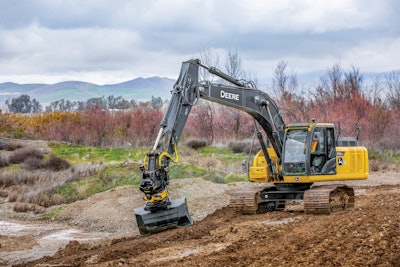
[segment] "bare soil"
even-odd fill
[[[369,180],[352,182],[356,190],[356,208],[348,212],[323,216],[306,215],[299,209],[255,215],[240,215],[228,207],[230,191],[238,187],[254,185],[250,183],[239,183],[227,185],[216,184],[199,179],[174,180],[171,186],[173,197],[187,196],[191,214],[197,222],[192,226],[168,231],[148,236],[139,236],[134,217],[133,208],[143,205],[140,192],[136,188],[122,187],[96,195],[86,200],[79,201],[65,207],[59,216],[60,222],[38,222],[29,217],[13,216],[6,203],[2,203],[2,220],[17,222],[23,226],[28,226],[28,230],[11,232],[1,231],[0,247],[0,265],[33,266],[240,266],[400,266],[400,172],[390,171],[371,174]],[[52,253],[41,253],[37,247],[47,247]],[[19,255],[27,255],[36,249],[36,254],[18,259]]]
[[[120,187],[65,206],[55,220],[43,221],[38,219],[37,215],[30,213],[15,213],[12,208],[13,204],[0,197],[0,266],[201,266],[400,266],[400,171],[398,166],[389,166],[383,171],[371,173],[368,180],[348,182],[346,184],[354,186],[356,195],[356,206],[353,210],[339,214],[325,215],[305,215],[301,203],[294,203],[284,211],[253,215],[242,215],[229,208],[229,193],[235,189],[255,185],[250,183],[216,184],[200,179],[178,179],[171,182],[170,190],[173,198],[186,196],[191,215],[196,223],[192,226],[171,230],[148,236],[139,236],[134,215],[134,208],[143,206],[142,194],[137,188],[127,187]]]

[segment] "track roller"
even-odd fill
[[[354,189],[345,185],[326,185],[322,186],[315,186],[310,189],[305,191],[304,196],[304,209],[306,214],[328,214],[342,212],[354,208],[355,199],[354,194]]]

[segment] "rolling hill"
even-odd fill
[[[106,97],[111,95],[120,96],[128,100],[134,99],[138,101],[150,100],[152,96],[164,99],[169,99],[171,90],[175,81],[173,79],[158,77],[151,77],[149,78],[138,78],[120,83],[114,84],[99,85],[81,81],[67,81],[54,84],[21,84],[8,82],[0,83],[0,106],[4,105],[5,101],[18,97],[23,94],[29,95],[31,99],[35,98],[44,106],[49,104],[50,102],[62,99],[73,101],[85,101],[91,98],[102,97]]]

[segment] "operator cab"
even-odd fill
[[[294,124],[287,127],[285,134],[283,148],[283,175],[311,175],[336,174],[336,156],[335,135],[334,124],[323,124],[313,123],[311,124]]]

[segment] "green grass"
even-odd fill
[[[48,212],[42,215],[41,219],[48,220],[53,220],[57,218],[57,217],[61,212],[64,208],[66,206],[62,206],[51,210]]]
[[[139,167],[142,163],[145,155],[150,148],[141,148],[136,149],[85,147],[84,146],[53,142],[48,144],[52,153],[59,157],[68,160],[72,165],[73,169],[75,164],[88,163],[103,163],[97,170],[78,180],[63,185],[48,193],[55,204],[67,204],[78,200],[85,199],[93,195],[121,186],[130,186],[138,188],[141,180],[141,174]],[[170,164],[170,168],[169,175],[171,179],[194,178],[200,178],[217,183],[228,183],[240,181],[248,181],[247,176],[243,174],[231,173],[190,164]],[[205,147],[198,150],[200,158],[210,159],[229,164],[240,162],[248,155],[232,153],[230,149],[222,147]],[[44,215],[44,219],[55,218],[62,208],[57,208]],[[186,149],[183,147],[177,151]]]
[[[198,166],[194,166],[189,164],[174,164],[170,166],[169,176],[172,178],[177,179],[184,178],[203,177],[207,175],[208,171]]]
[[[71,183],[65,184],[57,189],[55,193],[65,200],[65,203],[69,203],[92,196],[92,195],[106,191],[119,186],[124,186],[129,185],[134,187],[138,187],[140,183],[140,173],[139,169],[134,172],[132,169],[121,164],[110,164],[99,169],[96,174]]]
[[[90,147],[83,146],[77,145],[71,145],[63,143],[57,143],[53,142],[48,144],[51,148],[53,153],[71,162],[104,162],[122,162],[128,159],[135,161],[142,160],[146,154],[148,149],[144,148],[127,149],[119,148]]]
[[[200,178],[217,183],[225,183],[223,184],[234,182],[244,181],[248,181],[247,175],[241,174],[230,173],[222,171],[214,170],[209,170],[198,166],[194,166],[189,164],[177,164],[172,166],[171,167],[169,173],[171,179],[190,178]]]
[[[197,150],[197,151],[205,156],[211,156],[228,164],[236,162],[240,162],[244,159],[248,159],[248,155],[243,153],[234,153],[227,147],[206,146],[208,147],[202,147]]]
[[[368,155],[370,160],[384,161],[388,162],[399,163],[400,161],[400,151],[385,149],[387,150],[383,150],[369,149],[368,151]]]
[[[56,204],[70,203],[78,200],[87,198],[95,194],[106,191],[119,186],[131,186],[138,189],[141,179],[141,174],[139,167],[142,163],[145,155],[151,148],[137,148],[133,149],[88,147],[63,143],[50,143],[51,152],[59,157],[67,160],[73,165],[84,163],[104,163],[94,172],[73,182],[67,183],[50,192]],[[175,164],[170,164],[169,175],[171,179],[194,178],[200,178],[217,183],[230,183],[235,182],[248,181],[247,175],[240,172],[236,173],[224,171],[224,166],[231,165],[239,166],[243,159],[247,159],[248,155],[241,153],[234,153],[227,147],[208,146],[197,149],[195,156],[201,161],[195,161],[200,165],[186,164],[181,163]],[[369,150],[369,158],[383,161],[400,162],[400,152],[388,150],[383,151]],[[62,209],[62,207],[53,210],[43,216],[45,218],[56,218],[59,213]],[[207,161],[215,161],[217,166],[222,166],[221,170],[207,167]],[[177,152],[185,152],[186,147],[179,147]],[[4,169],[10,170],[16,166],[9,166]],[[186,153],[180,153],[183,155],[189,155]]]

